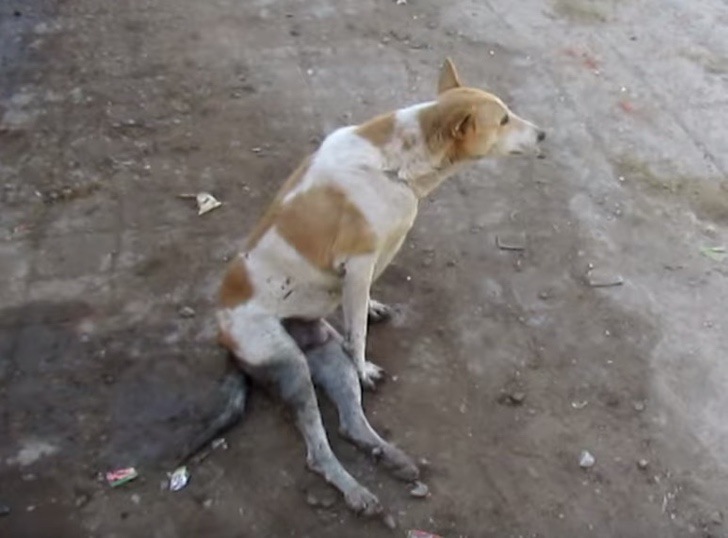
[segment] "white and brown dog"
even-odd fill
[[[409,457],[375,433],[361,411],[361,384],[370,388],[382,375],[382,370],[366,358],[367,319],[386,317],[388,308],[370,298],[370,287],[397,254],[417,216],[418,202],[462,164],[483,158],[520,154],[537,155],[546,133],[515,114],[496,96],[481,90],[463,86],[450,59],[446,61],[440,74],[437,99],[382,115],[360,125],[341,128],[329,135],[314,154],[304,160],[286,182],[248,239],[246,250],[231,262],[221,287],[218,315],[220,342],[234,355],[240,368],[254,379],[272,386],[290,407],[307,445],[307,465],[341,491],[352,510],[369,514],[381,511],[378,499],[345,470],[331,450],[319,412],[313,384],[321,385],[338,407],[342,433],[356,444],[379,457],[404,480],[416,480],[419,470]],[[341,304],[346,332],[342,337],[324,319]]]

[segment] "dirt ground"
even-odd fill
[[[0,503],[11,510],[0,518],[2,537],[341,537],[400,536],[414,528],[454,537],[725,537],[728,494],[728,390],[726,309],[728,261],[719,247],[728,246],[728,35],[728,5],[718,0],[449,0],[412,0],[401,6],[390,0],[116,0],[5,0],[0,5]],[[416,227],[393,265],[377,284],[375,296],[398,307],[394,322],[371,330],[369,353],[391,376],[378,392],[365,395],[365,406],[373,424],[410,453],[431,462],[424,475],[432,496],[420,501],[337,436],[334,413],[323,405],[334,448],[347,468],[378,494],[400,523],[397,531],[351,515],[331,489],[305,469],[303,445],[281,406],[260,390],[252,390],[244,423],[227,435],[227,445],[193,468],[189,487],[174,494],[163,487],[173,452],[199,424],[226,360],[215,344],[211,309],[220,272],[282,180],[328,131],[386,110],[433,98],[438,65],[450,54],[467,81],[500,93],[517,112],[548,129],[547,159],[485,162],[459,174],[423,203]],[[98,480],[99,471],[137,465],[140,478],[114,490]],[[224,206],[200,218],[180,193],[213,192]],[[495,238],[503,233],[524,238],[524,251],[500,250]],[[595,455],[594,467],[579,468],[582,449]],[[618,278],[622,286],[593,287]]]

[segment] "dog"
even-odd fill
[[[340,491],[347,505],[356,512],[370,515],[382,512],[379,499],[346,471],[332,451],[323,426],[313,386],[318,384],[338,408],[341,432],[356,445],[379,458],[397,477],[410,481],[418,479],[419,469],[409,456],[380,437],[368,423],[361,407],[362,387],[371,388],[384,376],[381,368],[366,359],[367,322],[384,319],[392,313],[389,307],[370,298],[370,288],[399,251],[417,215],[418,203],[461,166],[484,158],[524,154],[538,155],[546,132],[512,112],[501,99],[483,90],[464,86],[450,58],[441,66],[437,99],[384,114],[361,124],[337,129],[292,173],[248,237],[245,250],[230,262],[221,284],[217,314],[220,343],[232,354],[240,370],[255,381],[268,385],[290,408],[307,447],[307,466]],[[245,386],[243,377],[233,373],[224,383],[230,397],[228,406],[206,434],[230,424],[243,412]],[[345,334],[340,334],[326,320],[341,305]]]

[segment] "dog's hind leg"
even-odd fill
[[[354,445],[378,459],[398,478],[408,481],[416,480],[419,475],[419,470],[411,458],[398,448],[381,438],[368,422],[362,408],[362,392],[356,368],[344,350],[338,338],[332,338],[325,343],[306,350],[306,356],[314,383],[321,387],[337,408],[339,416],[341,434]]]
[[[308,467],[322,476],[342,493],[348,506],[357,513],[373,515],[381,512],[381,506],[376,496],[360,484],[345,470],[332,451],[324,429],[306,357],[276,318],[257,316],[232,318],[228,334],[237,346],[235,353],[240,358],[243,368],[253,379],[268,386],[283,399],[294,415],[296,424],[306,442]]]

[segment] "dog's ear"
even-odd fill
[[[449,133],[452,138],[456,140],[463,140],[473,128],[474,130],[476,126],[476,114],[474,108],[464,108],[456,111],[451,118],[450,122]]]
[[[448,90],[462,86],[456,69],[451,59],[447,57],[440,71],[438,86],[438,95]]]

